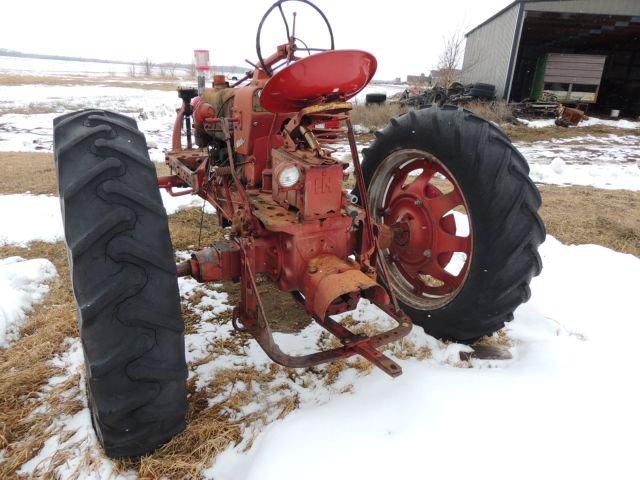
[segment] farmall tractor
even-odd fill
[[[356,50],[335,50],[331,25],[317,6],[302,0],[326,23],[328,43],[323,49],[305,45],[283,11],[281,0],[269,8],[257,29],[257,62],[251,72],[230,87],[222,80],[198,93],[194,88],[179,88],[182,105],[174,124],[172,149],[165,154],[172,175],[157,178],[144,137],[133,118],[103,110],[87,110],[63,115],[54,120],[55,155],[66,240],[85,358],[88,399],[97,436],[110,457],[130,457],[148,453],[184,429],[187,404],[185,348],[177,277],[190,276],[201,282],[239,281],[241,299],[233,314],[233,327],[252,335],[273,361],[290,368],[304,368],[359,354],[393,378],[401,373],[401,367],[380,350],[408,334],[414,323],[435,337],[469,343],[496,331],[513,318],[513,310],[530,296],[529,281],[542,270],[537,250],[546,232],[538,214],[541,197],[528,176],[528,164],[498,127],[467,110],[451,106],[433,106],[392,119],[360,157],[350,119],[351,99],[370,82],[378,66],[373,54]],[[257,283],[268,281],[296,298],[311,318],[339,339],[341,347],[297,357],[282,351],[274,340]],[[176,265],[160,188],[172,195],[199,195],[214,207],[220,226],[227,229],[227,237],[191,254],[190,260]],[[370,337],[354,334],[331,316],[354,309],[365,298],[396,322],[395,328]],[[282,18],[287,40],[269,56],[262,55],[261,34],[263,23],[270,13]],[[352,192],[342,186],[352,170],[356,184]],[[335,152],[348,145],[351,165]]]

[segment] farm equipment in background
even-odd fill
[[[404,107],[419,109],[424,108],[430,105],[463,105],[470,102],[493,102],[496,98],[496,86],[488,83],[473,83],[468,85],[464,85],[458,82],[453,82],[447,89],[437,85],[426,89],[415,91],[407,89],[394,100]]]
[[[470,102],[490,102],[495,100],[496,96],[496,86],[491,84],[479,83],[464,85],[458,82],[454,82],[447,88],[438,85],[424,89],[407,89],[393,100],[402,106],[419,109],[424,108],[433,104],[440,105],[448,104],[455,105],[463,105]]]
[[[88,401],[96,434],[109,457],[129,457],[149,453],[185,428],[187,405],[185,346],[177,277],[190,276],[201,282],[236,281],[242,296],[231,321],[236,330],[250,334],[275,362],[297,369],[359,354],[393,378],[401,373],[401,367],[379,349],[408,335],[414,323],[435,337],[470,343],[496,331],[513,318],[514,309],[529,298],[529,282],[542,268],[537,248],[544,238],[544,227],[538,215],[540,195],[528,176],[528,164],[499,128],[468,111],[452,106],[426,108],[394,118],[360,157],[349,114],[352,98],[370,82],[378,66],[374,55],[360,50],[334,50],[333,31],[325,15],[308,0],[280,0],[272,5],[259,23],[256,42],[258,60],[252,71],[231,86],[216,77],[211,88],[179,88],[182,107],[176,116],[171,150],[165,155],[172,174],[158,178],[148,155],[145,138],[132,118],[103,110],[84,110],[54,119],[54,152],[74,293],[78,305],[80,332],[85,358]],[[258,286],[262,279],[291,294],[316,322],[338,338],[342,346],[297,357],[282,351],[274,340]],[[198,195],[213,206],[220,226],[226,228],[226,239],[213,242],[176,266],[167,219],[158,187],[171,195]],[[331,316],[353,310],[362,298],[374,304],[397,325],[374,336],[355,335]],[[327,45],[321,48],[304,44],[282,8],[291,2],[319,15],[327,30]],[[263,56],[261,41],[262,26],[272,13],[282,18],[287,39],[270,56]],[[347,145],[356,183],[352,192],[342,186],[351,171],[336,147]]]

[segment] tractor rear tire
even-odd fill
[[[545,228],[537,212],[541,204],[540,194],[528,175],[529,169],[527,162],[501,130],[488,121],[467,110],[448,105],[410,112],[394,120],[383,130],[378,132],[372,146],[364,150],[363,173],[372,215],[390,215],[389,223],[400,221],[387,213],[393,209],[379,199],[390,194],[391,188],[380,179],[384,172],[393,181],[407,160],[396,156],[401,152],[417,155],[418,161],[427,157],[433,166],[436,158],[456,182],[464,198],[472,237],[467,246],[469,253],[465,280],[457,286],[457,293],[450,299],[427,298],[418,285],[415,301],[408,293],[403,299],[398,295],[402,309],[429,334],[439,338],[469,343],[500,329],[513,318],[513,311],[530,297],[529,282],[541,272],[542,264],[537,249],[545,237]],[[396,183],[393,191],[399,191],[400,198],[406,199],[407,191]],[[397,265],[399,255],[389,255],[389,266]],[[397,158],[400,163],[391,165],[389,160]],[[424,255],[430,257],[432,250],[424,250]],[[412,201],[408,205],[405,209],[415,208]],[[432,247],[419,244],[420,250]],[[420,209],[424,203],[416,201]],[[408,216],[412,222],[418,217]],[[426,198],[425,205],[432,199]]]
[[[78,311],[78,322],[85,360],[87,395],[95,432],[107,455],[113,458],[134,457],[149,453],[184,429],[187,403],[184,339],[175,264],[166,215],[158,188],[155,168],[149,159],[145,138],[132,118],[101,110],[86,110],[57,117],[54,121],[54,154],[73,289]]]

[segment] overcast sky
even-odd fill
[[[189,1],[106,0],[102,1],[80,0],[2,0],[2,26],[0,30],[0,47],[26,52],[138,61],[148,57],[157,62],[191,62],[193,48],[210,49],[213,65],[242,65],[246,57],[254,62],[256,29],[262,15],[272,4],[273,0]],[[465,32],[509,4],[512,0],[426,0],[420,1],[398,0],[384,1],[334,0],[314,0],[332,23],[337,48],[357,48],[369,51],[377,57],[379,65],[377,78],[390,78],[426,72],[435,66],[445,36],[457,31]],[[291,19],[293,10],[298,11],[296,34],[310,46],[323,47],[329,44],[319,19],[303,6],[292,7],[298,2],[287,2],[287,16]],[[273,15],[265,27],[263,50],[271,53],[276,42],[283,43],[286,38],[281,17]]]

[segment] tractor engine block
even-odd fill
[[[300,213],[304,219],[316,219],[340,214],[344,196],[342,186],[344,167],[342,163],[322,157],[318,158],[308,151],[289,152],[283,149],[274,149],[272,153],[273,177],[272,186],[274,200],[284,208],[292,207]],[[291,186],[283,186],[280,177],[295,168],[299,173],[299,180]]]

